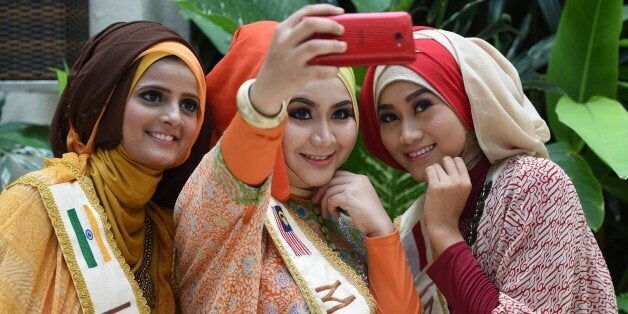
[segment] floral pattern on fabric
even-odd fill
[[[245,184],[237,179],[226,166],[218,143],[203,159],[184,187],[175,207],[175,219],[176,231],[175,238],[177,278],[175,284],[180,297],[180,304],[183,312],[199,312],[294,313],[309,312],[306,301],[287,268],[277,248],[270,238],[263,224],[264,214],[270,200],[270,179],[257,188]],[[352,267],[357,268],[357,255],[365,254],[363,239],[356,229],[348,227],[351,240],[345,238],[333,221],[324,221],[323,226],[328,228],[331,240],[340,256]],[[318,210],[315,206],[303,201],[291,200],[284,205],[307,223],[317,236],[324,238],[317,216]],[[253,206],[249,221],[244,224],[244,218]],[[355,247],[362,251],[357,254]]]

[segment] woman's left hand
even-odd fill
[[[319,188],[312,199],[312,203],[316,204],[320,204],[322,216],[326,218],[330,215],[337,217],[339,216],[339,208],[347,211],[356,227],[365,235],[371,237],[375,237],[387,235],[394,231],[394,227],[389,217],[383,207],[368,177],[364,175],[360,175],[345,171],[337,170],[329,183]]]

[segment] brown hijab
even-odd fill
[[[69,151],[67,139],[71,124],[76,131],[82,143],[87,143],[102,111],[103,107],[108,106],[101,118],[94,140],[94,149],[113,149],[121,143],[122,121],[124,110],[132,80],[138,64],[136,60],[141,53],[158,43],[168,41],[178,42],[195,51],[190,45],[174,31],[160,24],[146,21],[138,21],[126,23],[114,23],[93,37],[84,47],[79,58],[70,71],[67,85],[61,97],[51,124],[51,147],[56,158]]]

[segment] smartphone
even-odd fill
[[[405,12],[386,12],[384,13],[352,13],[325,17],[336,21],[344,26],[345,30],[344,34],[340,36],[325,34],[316,34],[311,38],[335,39],[347,42],[347,50],[341,54],[331,54],[318,56],[307,62],[312,65],[357,66],[367,66],[385,64],[405,64],[413,62],[416,56],[412,30],[412,21],[410,15]]]

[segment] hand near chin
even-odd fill
[[[343,26],[336,22],[325,18],[315,18],[302,19],[306,16],[317,16],[341,14],[345,11],[341,8],[326,4],[317,4],[305,6],[291,15],[278,25],[261,69],[250,91],[250,98],[256,109],[262,113],[269,115],[278,112],[281,102],[290,98],[304,86],[310,80],[333,78],[338,72],[338,68],[331,66],[313,66],[306,63],[311,59],[319,55],[345,52],[347,43],[341,41],[328,39],[307,39],[316,33],[326,33],[340,36],[344,31]]]
[[[330,216],[339,217],[339,207],[347,211],[353,222],[360,231],[367,236],[371,237],[375,237],[387,235],[394,231],[394,227],[390,219],[384,209],[368,177],[341,170],[337,170],[328,184],[319,188],[311,200],[315,204],[320,204],[322,216],[326,218]]]
[[[463,161],[460,157],[452,158],[446,155],[443,159],[441,164],[435,164],[426,168],[426,174],[428,186],[426,193],[423,217],[431,242],[437,254],[439,254],[453,244],[463,240],[458,228],[458,223],[471,189],[471,183],[468,171]]]

